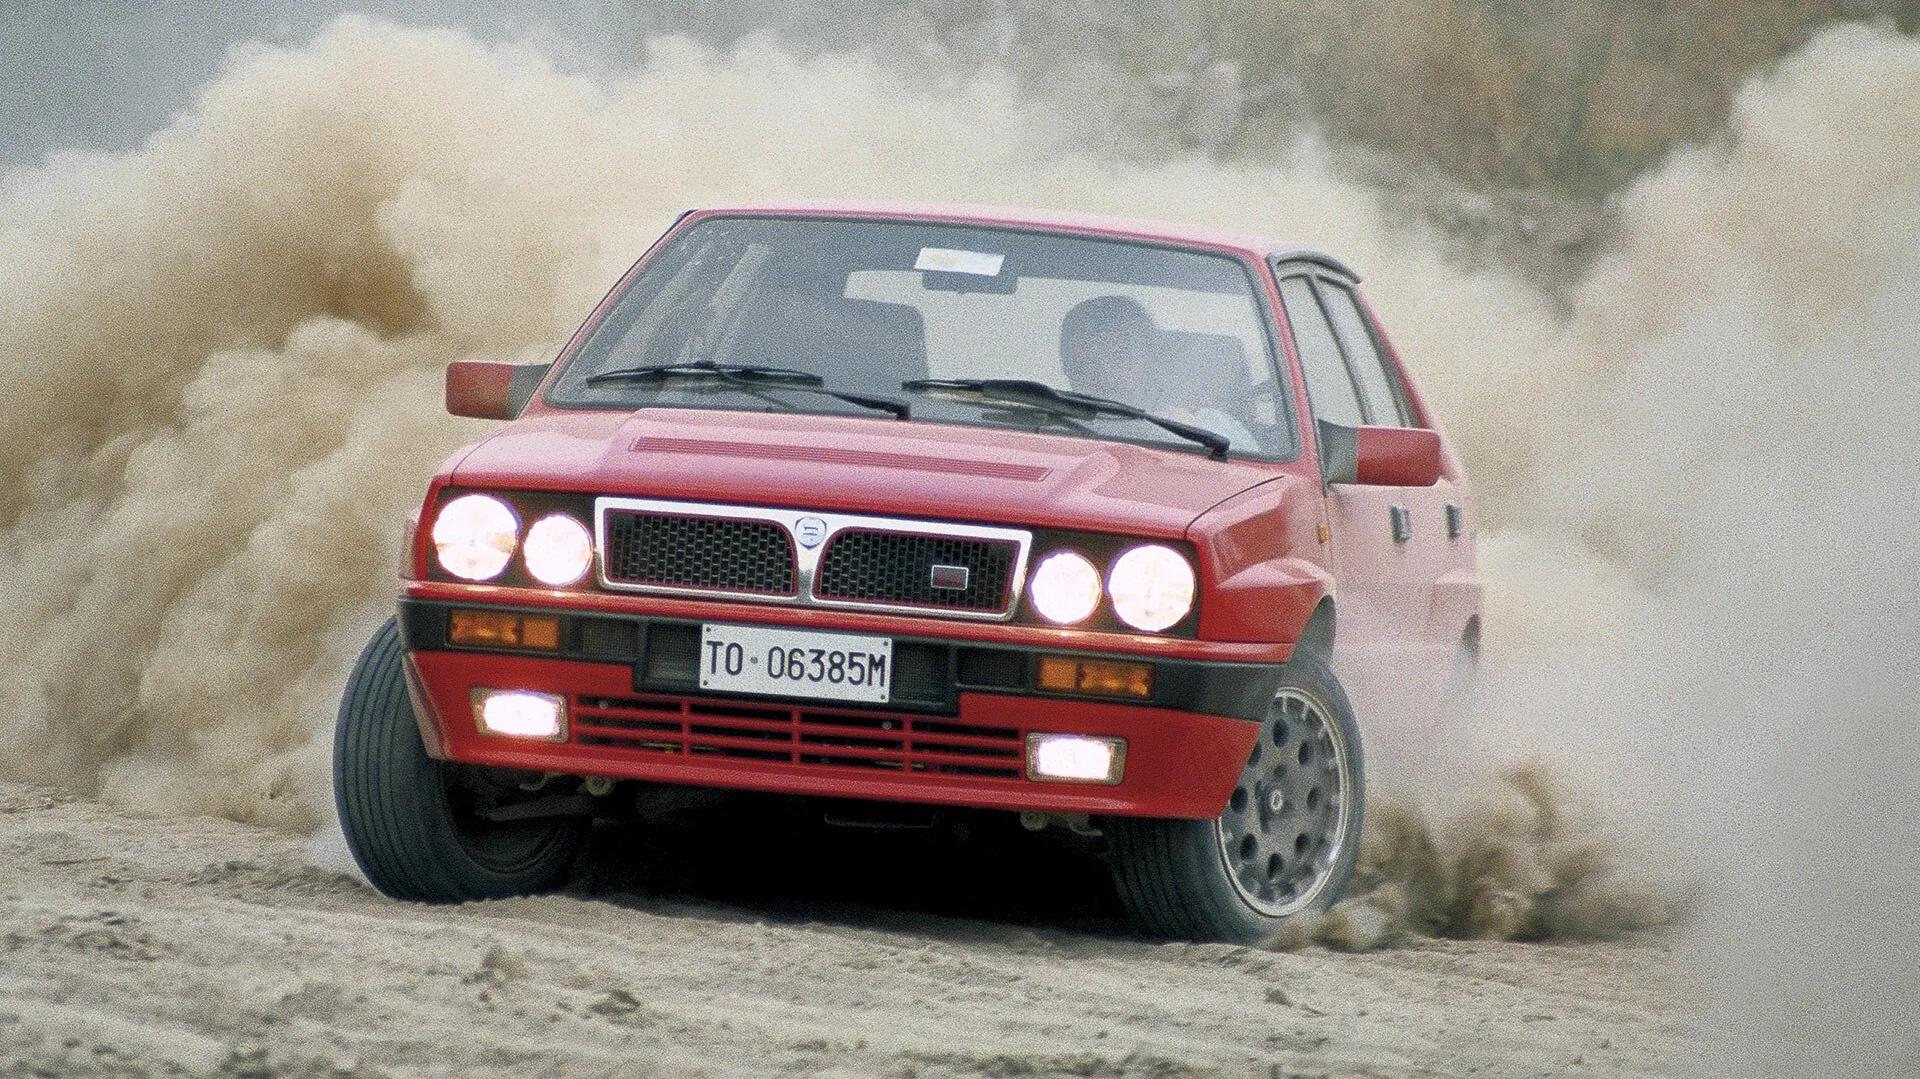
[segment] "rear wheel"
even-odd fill
[[[404,680],[403,653],[396,623],[390,619],[372,636],[349,677],[339,711],[334,750],[335,802],[345,838],[358,864],[378,890],[397,899],[449,902],[524,894],[551,887],[560,880],[583,843],[590,821],[581,816],[494,820],[489,812],[508,802],[527,799],[515,781],[516,774],[439,762],[426,754]]]
[[[1268,936],[1296,913],[1325,910],[1337,900],[1351,877],[1358,852],[1364,804],[1364,783],[1360,739],[1348,700],[1332,673],[1316,655],[1302,651],[1289,663],[1256,742],[1221,817],[1208,821],[1111,818],[1107,824],[1117,889],[1136,926],[1150,933],[1184,938],[1252,942]]]

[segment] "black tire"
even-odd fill
[[[1108,818],[1109,855],[1119,895],[1137,929],[1152,935],[1186,939],[1254,943],[1268,938],[1295,914],[1331,908],[1351,880],[1359,848],[1364,809],[1364,774],[1360,736],[1349,701],[1323,659],[1300,650],[1289,663],[1254,749],[1222,817],[1210,820]]]
[[[578,816],[495,823],[484,820],[473,809],[478,791],[490,780],[485,770],[444,763],[426,755],[405,683],[402,646],[394,619],[387,620],[368,642],[348,679],[339,710],[334,749],[334,784],[338,816],[350,850],[372,884],[389,897],[416,901],[449,902],[520,895],[543,890],[558,883],[582,845],[591,822]]]

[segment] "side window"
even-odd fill
[[[1356,378],[1370,424],[1382,426],[1409,427],[1413,425],[1411,413],[1399,388],[1395,374],[1381,352],[1351,290],[1321,279],[1317,284],[1327,310]]]
[[[1311,409],[1316,419],[1353,427],[1365,424],[1359,398],[1336,340],[1307,279],[1299,276],[1281,279],[1279,286],[1306,379]]]

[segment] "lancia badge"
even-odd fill
[[[828,530],[827,525],[822,519],[815,517],[803,517],[796,522],[794,528],[795,539],[805,548],[811,549],[819,546],[825,540]]]

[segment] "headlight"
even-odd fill
[[[1192,608],[1195,580],[1192,567],[1182,555],[1166,546],[1146,545],[1127,550],[1113,564],[1107,584],[1116,615],[1133,628],[1151,632],[1163,630],[1181,621]]]
[[[512,509],[499,499],[479,494],[469,494],[454,499],[442,507],[433,525],[432,536],[440,565],[455,576],[474,581],[489,580],[499,575],[510,562],[517,541],[518,521]]]
[[[1078,623],[1091,615],[1100,601],[1101,589],[1099,572],[1088,559],[1074,551],[1062,550],[1050,554],[1039,563],[1030,584],[1033,606],[1045,619],[1060,624]]]
[[[540,519],[528,530],[523,546],[523,557],[528,573],[537,580],[552,587],[562,587],[578,581],[591,566],[593,557],[593,539],[585,526],[568,514],[554,513]]]

